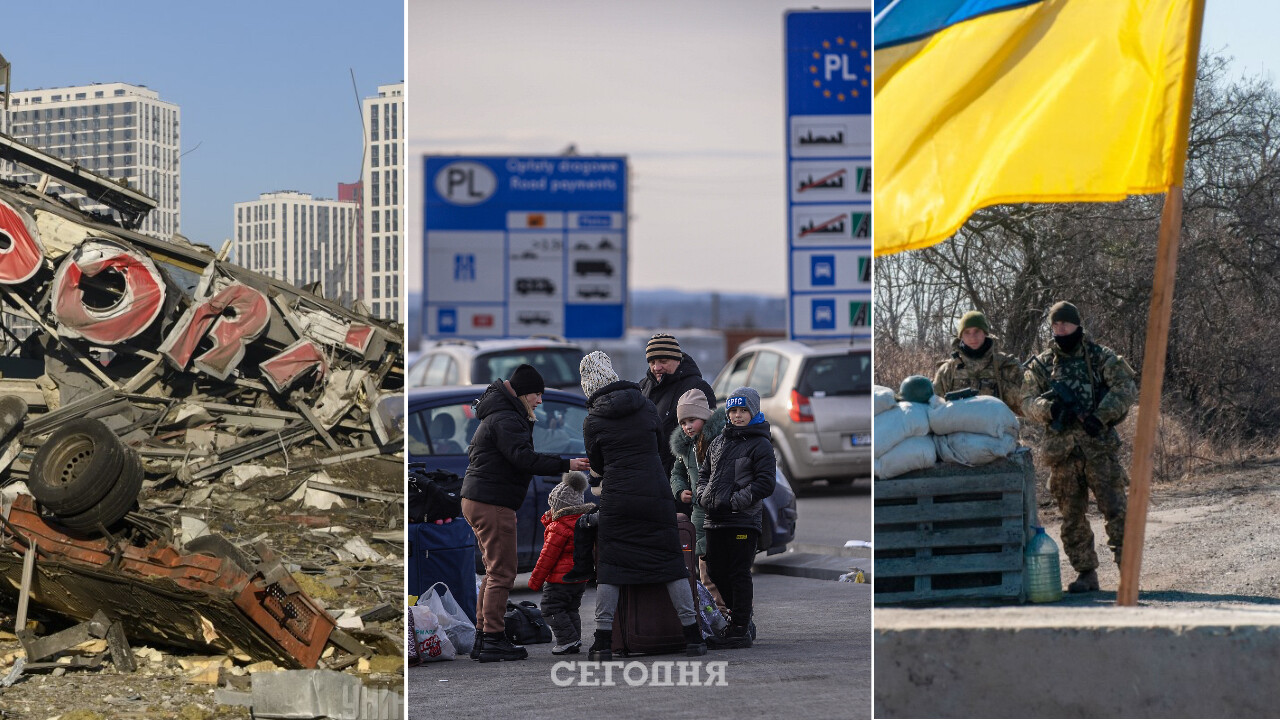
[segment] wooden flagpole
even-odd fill
[[[1160,414],[1160,404],[1165,367],[1182,216],[1183,184],[1190,120],[1205,0],[1192,0],[1181,114],[1177,131],[1182,153],[1174,160],[1180,164],[1174,174],[1176,181],[1167,191],[1161,218],[1141,381],[1138,416],[1130,475],[1130,486],[1121,559],[1120,584],[1117,593],[1117,606],[1133,606],[1137,605],[1142,554],[1149,501],[1155,443]]]

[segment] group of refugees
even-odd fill
[[[477,596],[477,633],[470,657],[481,662],[525,659],[528,651],[506,637],[504,615],[517,572],[516,511],[524,500],[532,475],[565,474],[549,498],[543,549],[528,585],[543,592],[541,610],[554,635],[553,654],[579,653],[582,641],[579,607],[588,581],[596,579],[595,631],[589,659],[612,660],[612,628],[624,585],[664,584],[683,629],[687,655],[700,656],[712,648],[750,648],[754,636],[752,566],[761,527],[762,503],[775,489],[774,459],[758,393],[747,386],[734,389],[721,408],[695,362],[670,334],[657,334],[646,344],[647,373],[640,383],[619,379],[607,354],[596,350],[583,358],[579,370],[588,413],[582,430],[587,457],[567,459],[533,450],[534,409],[542,402],[544,380],[532,365],[519,365],[508,379],[494,381],[476,403],[477,426],[461,491],[463,513],[476,534],[486,572]],[[677,524],[677,510],[688,511],[695,527],[699,574],[730,621],[726,632],[704,640]],[[599,506],[584,501],[587,484],[598,485]]]
[[[1099,591],[1094,535],[1086,516],[1090,490],[1104,518],[1108,543],[1118,567],[1121,558],[1126,507],[1127,473],[1117,457],[1122,444],[1116,429],[1138,397],[1134,371],[1123,358],[1085,332],[1078,308],[1066,301],[1054,304],[1048,313],[1052,335],[1050,346],[1023,364],[1001,350],[984,314],[973,310],[962,316],[950,358],[939,364],[933,382],[936,395],[968,389],[999,398],[1024,419],[1043,426],[1042,460],[1050,469],[1049,485],[1062,517],[1061,538],[1065,553],[1078,577],[1067,586],[1068,593]]]

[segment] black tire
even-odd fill
[[[108,528],[121,520],[135,506],[144,478],[143,466],[136,451],[121,446],[125,456],[124,467],[117,480],[100,502],[81,513],[64,515],[59,515],[58,521],[67,528],[79,532],[94,532],[100,527]]]
[[[46,508],[57,515],[72,515],[84,512],[100,503],[117,483],[123,467],[124,447],[112,431],[98,420],[78,418],[69,421],[50,435],[37,452],[29,473],[28,486],[32,494]]]
[[[246,573],[251,573],[254,565],[247,554],[223,536],[216,534],[208,534],[196,538],[185,544],[185,552],[192,554],[198,554],[210,556],[230,561]]]

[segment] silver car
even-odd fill
[[[486,385],[496,379],[508,377],[519,364],[530,364],[540,372],[547,386],[581,394],[579,366],[585,353],[580,346],[557,338],[535,335],[534,337],[487,340],[441,340],[425,342],[419,357],[406,370],[406,386],[411,387],[433,386]]]
[[[871,351],[870,344],[840,345],[808,345],[793,341],[747,342],[725,366],[712,385],[718,399],[726,398],[735,388],[746,385],[760,392],[761,408],[771,426],[772,441],[778,465],[793,487],[802,487],[820,479],[849,482],[871,474],[872,460]]]

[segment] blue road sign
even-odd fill
[[[618,338],[625,334],[627,279],[627,166],[625,157],[495,156],[426,156],[424,179],[424,297],[428,335],[478,338],[526,335],[534,333],[556,334],[571,338]]]
[[[785,13],[788,174],[787,178],[789,254],[789,336],[803,340],[843,337],[869,338],[872,334],[866,309],[870,307],[871,287],[869,269],[872,251],[870,234],[871,190],[871,13],[867,10],[799,10]],[[843,309],[848,304],[850,312],[836,312],[837,303]]]

